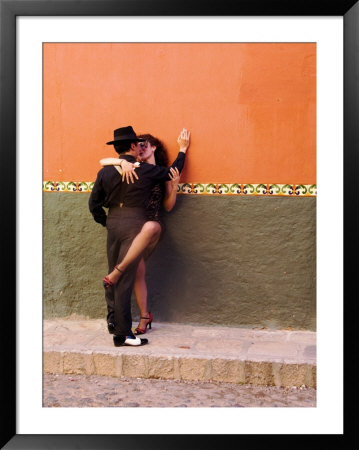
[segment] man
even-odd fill
[[[107,227],[107,257],[110,272],[123,259],[135,237],[140,231],[146,220],[145,210],[152,187],[160,181],[170,181],[170,167],[176,168],[181,172],[183,168],[185,159],[185,151],[180,151],[176,159],[171,166],[167,168],[142,162],[136,169],[137,176],[133,183],[129,184],[122,180],[121,176],[114,166],[105,166],[98,173],[89,201],[89,208],[95,221]],[[113,333],[114,346],[130,345],[137,346],[146,344],[149,340],[136,337],[132,332],[131,298],[137,267],[141,258],[141,254],[126,270],[121,276],[117,284],[106,288],[105,295],[108,311],[114,312],[110,320],[114,324]],[[114,140],[106,143],[109,145],[114,145],[116,152],[120,154],[122,159],[135,163],[140,151],[139,142],[144,140],[137,137],[132,127],[128,126],[114,130]],[[109,208],[107,216],[103,207]]]

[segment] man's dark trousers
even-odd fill
[[[137,234],[140,232],[142,227],[145,222],[145,210],[142,208],[119,207],[110,208],[106,223],[107,233],[107,253],[109,272],[113,270],[116,264],[122,261]],[[115,326],[114,334],[126,336],[132,333],[131,329],[132,325],[131,302],[131,298],[136,275],[137,268],[142,255],[139,255],[137,259],[129,265],[121,275],[118,283],[114,286],[106,288],[105,296],[108,310],[108,322],[113,322]]]

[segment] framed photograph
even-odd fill
[[[206,441],[206,446],[238,445],[238,439],[250,443],[263,438],[300,435],[344,435],[342,387],[343,383],[343,285],[350,293],[355,275],[351,255],[355,247],[358,224],[354,206],[354,177],[358,169],[359,72],[358,57],[359,2],[352,0],[333,2],[270,2],[263,0],[213,3],[184,1],[142,0],[32,1],[0,0],[1,98],[1,166],[3,170],[2,186],[5,201],[1,253],[7,257],[2,269],[4,316],[2,335],[3,421],[0,444],[5,448],[112,448],[121,449],[198,447]],[[42,271],[43,261],[42,246],[43,120],[43,42],[50,43],[136,43],[147,42],[236,43],[305,42],[316,43],[318,104],[317,112],[318,160],[318,273],[318,405],[310,411],[263,408],[175,408],[130,409],[143,424],[144,433],[131,425],[119,434],[117,424],[123,422],[128,412],[110,408],[42,408]],[[346,304],[347,327],[355,330],[353,304]],[[352,422],[348,416],[346,430],[351,431]],[[143,30],[147,26],[152,32],[146,37]],[[340,69],[344,65],[343,77]]]

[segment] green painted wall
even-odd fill
[[[156,321],[168,321],[192,324],[301,329],[316,330],[316,197],[280,197],[179,195],[175,209],[166,215],[166,232],[148,262],[149,305]],[[106,311],[102,278],[108,272],[105,251],[106,229],[94,222],[88,210],[89,193],[44,193],[43,212],[44,318],[59,317],[75,314],[95,318],[105,317]],[[137,321],[138,311],[133,300],[133,318]]]

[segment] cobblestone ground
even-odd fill
[[[213,382],[191,382],[172,380],[162,380],[130,378],[116,378],[101,376],[44,374],[43,383],[43,407],[50,407],[316,407],[316,390],[308,387],[294,388],[264,387]]]

